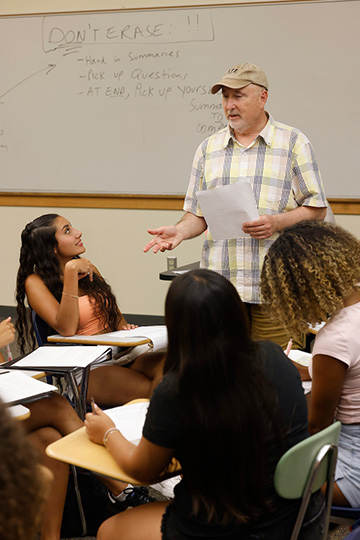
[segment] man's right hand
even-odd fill
[[[184,238],[182,233],[178,229],[176,226],[163,226],[156,229],[148,229],[148,233],[155,236],[143,249],[145,253],[149,251],[152,247],[153,252],[156,253],[159,251],[164,252],[167,250],[171,250],[177,247],[181,243]]]

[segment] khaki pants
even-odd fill
[[[269,340],[278,344],[284,350],[285,350],[290,339],[293,339],[292,349],[301,349],[305,348],[306,340],[304,335],[299,339],[294,339],[283,327],[276,324],[273,321],[269,316],[268,312],[263,311],[261,304],[255,304],[245,303],[250,321],[251,325],[251,335],[254,340]]]

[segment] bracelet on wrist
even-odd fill
[[[64,292],[62,292],[62,295],[64,295],[77,299],[79,299],[79,296],[71,294]]]
[[[120,430],[119,429],[115,427],[111,427],[104,433],[103,440],[103,445],[104,445],[106,449],[108,449],[107,442],[108,436],[113,432],[119,432],[120,434]]]

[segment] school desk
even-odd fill
[[[109,452],[104,446],[91,442],[86,433],[86,428],[83,427],[49,445],[46,450],[46,454],[50,457],[64,462],[90,470],[98,474],[133,484],[141,485],[141,482],[127,475],[119,466]],[[161,476],[161,481],[181,473],[180,465],[174,458],[165,475]],[[133,400],[130,404],[149,400]]]

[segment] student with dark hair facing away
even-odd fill
[[[276,495],[273,484],[274,471],[280,456],[290,447],[307,437],[307,409],[299,374],[278,345],[271,342],[256,342],[251,339],[246,310],[234,286],[225,278],[210,270],[196,270],[176,278],[171,285],[166,299],[165,314],[169,342],[163,377],[152,396],[139,447],[125,440],[109,418],[99,407],[87,415],[85,423],[90,440],[106,446],[113,457],[126,472],[145,483],[156,481],[174,455],[182,465],[183,478],[176,487],[174,502],[157,502],[131,510],[113,517],[103,523],[98,532],[98,540],[146,540],[205,538],[289,540],[300,502],[281,499]],[[319,492],[314,494],[301,536],[302,540],[318,538],[323,522],[324,500]]]
[[[29,443],[21,429],[20,424],[11,418],[2,402],[0,400],[0,438],[1,442],[0,449],[0,539],[5,540],[33,540],[40,527],[42,508],[47,497],[52,479],[52,475],[49,470],[40,465],[34,449]]]
[[[360,242],[347,231],[333,224],[306,221],[285,229],[269,250],[264,262],[261,279],[262,300],[268,305],[272,316],[295,336],[308,330],[308,325],[326,321],[325,325],[316,335],[309,370],[312,380],[311,398],[308,418],[310,434],[315,433],[327,427],[336,419],[342,423],[340,434],[333,500],[337,505],[360,507],[360,309]]]
[[[17,278],[17,289],[16,293],[18,318],[16,325],[18,332],[20,348],[24,351],[27,340],[34,349],[35,339],[32,324],[29,324],[25,303],[26,297],[30,306],[54,331],[66,336],[77,334],[90,335],[135,327],[128,324],[118,308],[116,299],[110,287],[93,264],[87,259],[79,257],[86,251],[82,239],[82,233],[74,228],[65,218],[56,214],[46,214],[27,224],[21,235],[20,263]],[[120,405],[132,399],[150,396],[161,375],[163,355],[158,353],[150,353],[139,356],[128,368],[113,365],[99,367],[90,373],[88,395],[93,397],[104,406]]]

